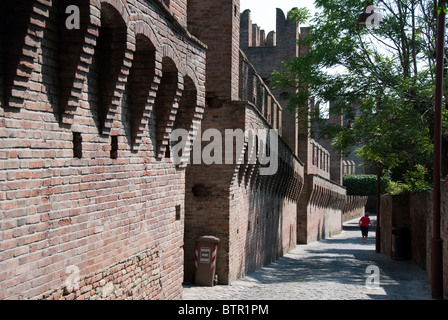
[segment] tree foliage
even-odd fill
[[[357,150],[358,155],[368,164],[380,163],[385,170],[389,170],[399,179],[417,164],[432,167],[432,132],[433,122],[436,27],[434,16],[434,4],[432,0],[377,0],[374,4],[381,11],[382,21],[378,27],[371,28],[358,24],[358,17],[369,3],[361,0],[316,0],[315,5],[319,11],[310,22],[309,35],[298,43],[309,48],[309,52],[284,63],[284,70],[274,71],[271,81],[279,87],[291,89],[290,108],[297,110],[299,119],[307,119],[310,111],[308,107],[311,97],[321,102],[332,101],[331,113],[344,114],[345,124],[341,129],[322,120],[322,116],[311,115],[311,119],[319,124],[319,134],[333,139],[333,145],[344,151],[354,145],[362,145]],[[445,120],[443,128],[448,128]]]

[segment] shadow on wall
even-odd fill
[[[249,190],[249,206],[245,250],[245,258],[244,270],[241,270],[242,275],[255,270],[263,266],[276,260],[284,254],[282,242],[283,242],[283,223],[282,200],[270,194],[265,190],[261,191]]]

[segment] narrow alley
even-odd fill
[[[375,251],[375,235],[374,228],[370,230],[367,243],[363,243],[358,225],[358,218],[344,223],[342,234],[306,245],[299,245],[277,261],[234,282],[230,286],[220,285],[212,287],[203,287],[184,285],[183,300],[190,300],[427,300],[431,299],[431,287],[427,281],[425,271],[410,261],[397,261]],[[376,217],[371,217],[375,227]]]

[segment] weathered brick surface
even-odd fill
[[[216,272],[220,283],[229,283],[248,272],[274,260],[292,248],[296,243],[296,229],[297,223],[296,206],[303,184],[303,165],[283,140],[279,138],[278,158],[279,164],[276,174],[268,176],[259,176],[259,165],[248,163],[247,139],[243,155],[236,154],[236,143],[233,148],[233,164],[192,164],[187,167],[186,183],[185,256],[185,281],[194,281],[194,270],[195,238],[204,235],[213,235],[219,238]],[[225,92],[217,96],[211,95],[202,123],[202,132],[208,129],[217,129],[224,138],[226,129],[246,131],[263,129],[266,134],[272,128],[281,129],[281,107],[244,55],[240,53],[240,101],[230,101]],[[240,156],[246,160],[240,164],[236,163]],[[253,81],[257,86],[246,85]],[[226,151],[223,147],[223,160]]]
[[[79,2],[81,13],[81,29],[66,30],[64,10],[68,2],[62,1],[9,1],[2,4],[2,16],[20,15],[20,28],[15,28],[16,24],[5,24],[1,39],[18,49],[10,53],[2,47],[2,66],[9,69],[2,76],[3,91],[0,109],[0,246],[0,299],[124,299],[128,298],[169,299],[180,297],[182,293],[185,169],[174,165],[166,155],[169,136],[179,111],[179,126],[193,130],[200,121],[205,103],[205,47],[182,26],[186,22],[185,1],[171,1],[169,8],[159,1],[88,0]],[[79,270],[79,289],[69,293],[65,288],[73,266]],[[81,152],[78,157],[74,157],[74,150],[79,147]],[[188,92],[188,101],[183,100],[182,92]]]
[[[231,281],[270,262],[274,261],[296,245],[296,231],[297,223],[296,206],[303,184],[303,166],[283,141],[280,139],[278,151],[279,164],[276,174],[268,176],[260,176],[254,166],[247,165],[244,174],[234,178],[230,187],[230,254],[232,258],[230,262],[230,273],[229,277]],[[254,106],[246,105],[246,130],[253,129],[269,129],[268,124],[260,121],[260,114]]]
[[[188,28],[192,34],[196,36],[200,39],[208,46],[207,57],[207,77],[206,82],[207,92],[210,97],[219,97],[234,100],[238,100],[239,81],[239,60],[240,4],[240,0],[226,0],[222,1],[210,0],[190,0],[188,3]]]
[[[345,190],[328,180],[329,161],[327,152],[312,141],[286,109],[287,98],[280,92],[270,90],[265,81],[271,68],[306,49],[297,47],[298,29],[279,9],[277,31],[266,36],[255,27],[248,32],[258,46],[272,55],[266,60],[241,53],[239,1],[183,0],[81,0],[76,3],[80,9],[81,28],[70,30],[65,27],[65,10],[70,0],[20,0],[2,3],[2,44],[0,55],[2,66],[0,104],[0,288],[0,299],[172,299],[181,297],[183,279],[191,281],[194,274],[194,238],[210,234],[220,237],[216,270],[221,283],[227,283],[281,256],[304,237],[310,241],[339,232]],[[235,155],[233,164],[173,164],[170,134],[176,128],[188,130],[190,139],[210,128],[216,129],[224,136],[225,129],[264,129],[277,129],[280,135],[277,153],[278,171],[265,177],[259,174],[260,164],[247,162],[249,151],[247,138],[243,154]],[[199,142],[199,153],[208,144]],[[17,18],[16,24],[9,23],[12,17]]]
[[[272,92],[277,100],[281,102],[283,109],[281,120],[283,137],[289,146],[304,164],[305,182],[304,189],[297,208],[298,216],[297,236],[299,243],[308,243],[331,235],[340,232],[341,228],[342,208],[346,194],[345,189],[340,186],[342,177],[342,169],[341,160],[336,153],[329,151],[319,143],[309,137],[309,129],[310,123],[306,124],[305,119],[297,120],[296,113],[291,113],[288,107],[288,90],[281,91],[273,89]],[[295,22],[287,17],[281,9],[277,9],[276,22],[276,31],[269,32],[267,36],[258,26],[251,21],[250,10],[244,11],[241,16],[240,41],[241,48],[249,60],[255,67],[261,78],[270,79],[273,70],[282,70],[284,62],[307,52],[309,48],[298,45],[298,40],[307,36],[309,30],[305,28],[299,28]],[[314,103],[311,99],[308,104],[310,109],[314,108]]]
[[[366,210],[365,210],[368,198],[368,196],[356,196],[348,195],[347,194],[345,203],[342,212],[342,222],[348,221],[356,218],[361,217],[365,214]]]
[[[185,238],[185,273],[186,281],[192,281],[194,276],[194,239],[203,235],[213,235],[219,237],[217,265],[216,271],[220,282],[227,284],[248,272],[269,262],[274,260],[292,248],[296,243],[296,207],[303,183],[303,166],[280,138],[278,155],[279,159],[279,168],[277,174],[270,176],[260,176],[257,168],[246,161],[242,164],[192,164],[187,167]],[[207,108],[202,123],[202,129],[215,128],[224,133],[224,129],[269,129],[270,127],[257,110],[255,106],[247,102],[225,102],[219,109]]]
[[[431,278],[431,240],[433,236],[432,192],[408,195],[382,196],[381,201],[380,221],[381,223],[381,251],[392,257],[393,252],[392,248],[393,240],[392,228],[407,227],[410,231],[410,259],[426,270],[428,282]],[[448,234],[448,185],[447,181],[442,181],[441,186],[441,210],[440,233],[443,244],[443,271],[444,293],[447,297],[448,287],[448,272],[446,267],[448,264],[448,252],[447,248]]]
[[[298,225],[297,229],[298,235],[297,234],[298,243],[304,244],[319,240],[340,233],[342,229],[342,211],[345,204],[346,190],[342,187],[329,180],[316,175],[305,175],[305,180],[303,190],[297,208],[297,216]]]

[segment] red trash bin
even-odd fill
[[[212,236],[202,236],[196,239],[195,262],[195,285],[206,286],[213,286],[216,268],[217,246],[219,238]]]

